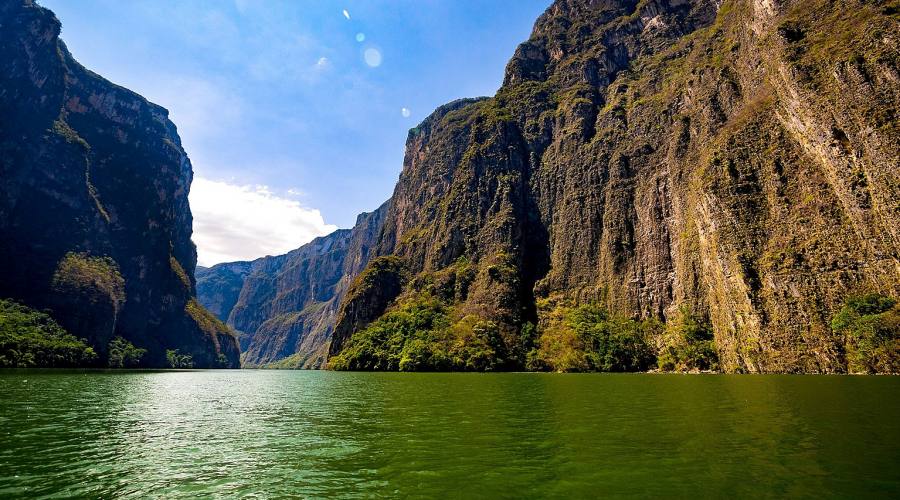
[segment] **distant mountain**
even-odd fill
[[[245,278],[251,272],[252,262],[233,262],[220,264],[210,268],[197,266],[195,273],[197,296],[199,301],[205,308],[223,321],[226,321],[240,294]]]
[[[135,352],[146,351],[135,364],[151,367],[170,366],[174,354],[198,367],[238,367],[239,353],[236,339],[226,327],[197,303],[194,294],[195,248],[191,241],[192,216],[187,201],[193,170],[166,110],[84,68],[74,60],[59,37],[60,23],[52,13],[29,0],[0,1],[0,179],[0,298],[10,298],[39,309],[49,309],[54,319],[73,336],[86,339],[97,353],[97,364],[107,364],[111,347],[133,345]]]
[[[220,264],[196,272],[198,300],[239,333],[245,366],[257,366],[275,363],[288,368],[323,368],[338,307],[351,281],[367,264],[387,208],[385,204],[374,212],[360,215],[353,229],[338,231],[316,239],[285,255],[261,258],[254,261]]]

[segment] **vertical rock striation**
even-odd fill
[[[844,372],[844,340],[830,330],[828,320],[849,295],[871,292],[900,295],[900,164],[898,32],[900,3],[890,0],[558,0],[537,20],[531,38],[516,50],[496,97],[458,101],[442,107],[409,134],[403,169],[386,215],[375,253],[395,258],[397,263],[363,275],[342,301],[330,352],[335,355],[353,334],[405,296],[425,291],[445,297],[457,317],[472,315],[497,324],[510,353],[520,341],[524,323],[543,321],[538,304],[558,300],[599,303],[620,315],[667,320],[684,306],[710,319],[722,368],[729,372]],[[440,282],[461,258],[475,270],[470,282],[448,295]]]

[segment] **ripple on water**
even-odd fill
[[[900,491],[898,377],[727,377],[504,374],[385,374],[247,371],[108,372],[0,371],[0,496],[144,497],[190,498],[212,494],[226,497],[303,495],[317,497],[477,497],[716,496],[728,491],[731,496],[897,496]]]

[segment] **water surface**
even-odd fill
[[[243,370],[239,371],[124,372],[0,371],[0,497],[34,496],[145,497],[247,496],[479,498],[712,497],[900,497],[900,377],[487,374],[388,374]]]

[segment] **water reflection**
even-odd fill
[[[895,496],[900,492],[897,378],[875,377],[687,376],[507,374],[389,374],[247,371],[126,372],[18,372],[0,372],[0,497],[42,495],[140,497],[150,494],[170,498],[215,494],[229,496],[301,494],[316,497],[503,497],[694,496]]]

